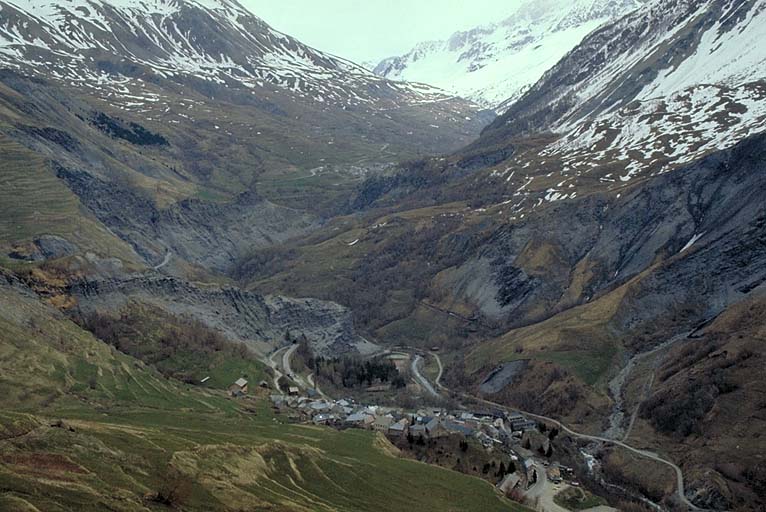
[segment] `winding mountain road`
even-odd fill
[[[514,409],[518,412],[535,419],[556,425],[560,431],[565,432],[571,436],[576,438],[616,445],[645,458],[661,463],[672,468],[676,476],[676,493],[680,501],[692,511],[711,512],[695,505],[686,498],[683,473],[680,467],[674,463],[652,452],[635,448],[622,441],[603,437],[580,433],[572,429],[555,419],[526,411]],[[501,404],[464,393],[456,393],[466,399],[476,401],[507,411],[509,408]],[[439,374],[435,382],[438,387],[450,393],[449,389],[440,383],[443,367],[438,354],[432,353],[435,357],[440,368]],[[417,354],[413,363],[413,372],[418,380],[425,379],[417,370],[417,363],[423,358]],[[431,385],[426,388],[435,391]]]
[[[267,356],[265,363],[272,369],[274,373],[273,380],[274,389],[278,391],[280,389],[279,384],[279,378],[283,376],[283,373],[280,371],[277,363],[274,359],[280,351],[287,349],[285,346],[274,351]]]
[[[413,375],[419,384],[430,394],[437,398],[441,396],[434,388],[428,380],[420,373],[419,366],[420,363],[423,359],[420,354],[416,354],[411,363],[411,368]]]
[[[324,393],[316,382],[314,378],[313,374],[310,373],[306,375],[306,379],[308,383],[317,393],[320,397],[326,400],[330,400],[330,397]]]
[[[547,512],[570,512],[569,510],[560,506],[555,502],[554,498],[564,486],[559,486],[548,480],[546,469],[540,465],[537,461],[533,461],[538,480],[525,492],[525,499],[534,504],[536,510],[541,510]]]
[[[297,350],[298,346],[297,344],[294,344],[286,350],[282,356],[282,368],[285,374],[294,379],[296,378],[291,368],[290,360],[295,351]]]
[[[683,504],[687,506],[690,510],[699,511],[703,511],[707,510],[696,506],[685,497],[683,472],[676,464],[652,452],[635,448],[621,441],[593,435],[584,434],[577,432],[563,424],[559,421],[545,416],[535,414],[525,411],[518,411],[525,415],[541,421],[552,423],[558,427],[560,431],[564,432],[576,438],[616,445],[641,456],[668,466],[672,468],[676,475],[676,493]],[[498,407],[505,408],[501,404],[473,397],[473,399]]]

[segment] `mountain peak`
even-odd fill
[[[0,63],[29,74],[50,77],[91,88],[97,94],[106,87],[114,94],[123,89],[125,80],[137,79],[149,72],[164,78],[186,77],[252,89],[258,87],[277,87],[297,96],[311,98],[316,101],[342,103],[350,106],[369,105],[378,101],[440,101],[450,96],[432,87],[390,82],[349,61],[318,51],[274,29],[233,0],[121,0],[108,2],[99,0],[0,0],[4,23],[0,27]]]
[[[563,3],[559,0],[530,0],[523,3],[509,16],[502,21],[455,33],[446,40],[419,43],[408,54],[383,60],[374,68],[377,74],[391,79],[417,81],[431,84],[467,98],[489,108],[505,109],[509,103],[518,98],[548,70],[589,33],[604,23],[634,10],[642,4],[639,0],[581,0]]]

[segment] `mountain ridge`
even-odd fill
[[[639,0],[580,1],[563,4],[555,0],[523,2],[510,16],[501,21],[455,33],[446,40],[421,42],[407,54],[382,60],[374,69],[375,73],[389,78],[430,83],[472,100],[486,107],[503,111],[529,88],[551,67],[588,34],[604,23],[638,8],[641,4]]]

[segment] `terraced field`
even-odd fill
[[[0,288],[0,389],[0,510],[167,510],[167,504],[190,511],[229,510],[276,510],[394,511],[413,507],[419,510],[460,511],[522,510],[498,496],[490,485],[478,479],[397,457],[396,450],[385,440],[368,431],[337,431],[325,428],[289,424],[273,413],[263,397],[233,401],[218,391],[189,387],[165,378],[142,363],[110,348],[40,301],[19,284],[8,285],[4,276]]]
[[[78,199],[51,171],[49,161],[0,134],[0,213],[0,246],[28,242],[37,236],[46,234],[64,237],[82,249],[89,249],[105,255],[116,256],[128,261],[134,261],[134,256],[130,248],[110,232],[82,208]]]

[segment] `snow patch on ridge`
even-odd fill
[[[404,56],[385,59],[375,67],[375,72],[390,79],[425,82],[476,102],[488,108],[503,110],[520,97],[551,68],[586,36],[604,23],[636,8],[641,4],[636,0],[613,0],[595,3],[589,0],[562,2],[558,0],[528,0],[516,8],[511,16],[501,22],[479,27],[470,31],[456,33],[447,40],[421,43]]]

